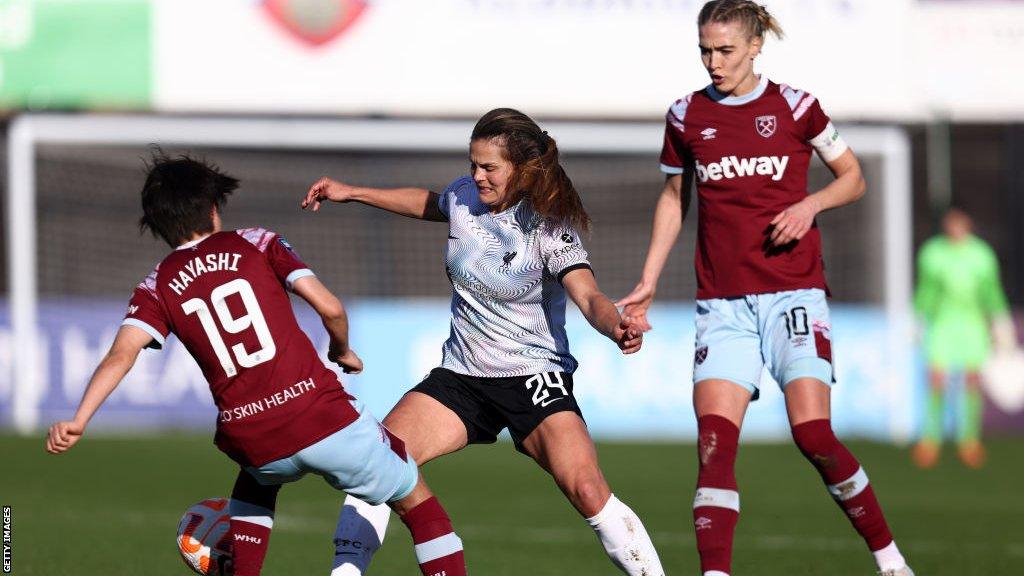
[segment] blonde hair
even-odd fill
[[[785,36],[778,21],[768,12],[766,7],[750,0],[711,0],[704,5],[699,14],[697,23],[699,27],[711,22],[718,23],[741,22],[748,33],[748,38],[759,38],[764,39],[766,33],[773,33],[779,40]]]

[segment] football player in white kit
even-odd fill
[[[493,443],[501,430],[508,427],[516,448],[542,466],[594,530],[613,563],[628,575],[662,576],[664,572],[650,538],[636,514],[613,495],[599,468],[596,452],[572,390],[577,362],[570,353],[564,325],[566,293],[594,328],[614,341],[625,355],[639,350],[642,337],[598,288],[579,234],[590,223],[579,196],[560,164],[556,143],[526,115],[513,109],[495,109],[480,118],[470,138],[471,175],[458,178],[440,195],[422,188],[379,189],[359,187],[324,178],[313,185],[301,205],[317,211],[322,201],[359,202],[414,218],[449,223],[446,269],[453,287],[451,333],[443,348],[443,363],[401,399],[383,423],[405,441],[410,454],[420,465],[473,443]],[[334,576],[362,574],[383,536],[389,510],[348,498],[339,519]]]

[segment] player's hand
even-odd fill
[[[350,198],[352,187],[343,183],[324,176],[312,185],[301,203],[302,209],[311,209],[314,211],[318,211],[320,207],[320,203],[325,200],[340,202],[348,201]]]
[[[643,332],[653,329],[647,318],[647,312],[653,300],[656,290],[654,285],[643,281],[641,281],[630,294],[616,302],[615,305],[623,309],[623,316],[628,317],[632,325],[636,327]]]
[[[331,349],[328,354],[329,359],[336,364],[341,367],[345,374],[359,374],[363,369],[363,362],[355,353],[351,348],[347,348],[343,354],[332,344]]]
[[[46,450],[52,454],[59,454],[65,452],[75,445],[84,433],[84,427],[71,421],[62,421],[52,425],[49,429],[46,446]]]
[[[782,246],[803,238],[813,225],[815,217],[820,210],[818,203],[812,196],[808,197],[791,206],[777,215],[770,223],[773,228],[770,236],[770,240],[774,246]]]
[[[631,318],[627,317],[622,317],[613,334],[616,342],[623,354],[631,354],[639,351],[642,345],[643,335],[643,331],[633,323]]]

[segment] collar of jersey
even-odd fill
[[[709,84],[705,90],[706,94],[714,101],[720,104],[732,106],[736,106],[748,103],[760,97],[767,88],[768,80],[767,76],[761,75],[757,87],[750,93],[740,96],[728,96],[718,91],[713,85]]]
[[[212,235],[213,234],[206,234],[200,238],[187,242],[177,247],[175,250],[182,250],[191,248],[197,245]]]

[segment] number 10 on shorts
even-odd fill
[[[555,372],[549,372],[535,375],[526,380],[525,385],[527,389],[533,391],[532,400],[534,404],[541,407],[545,407],[555,401],[563,399],[569,395],[564,383],[561,373]],[[561,395],[552,398],[552,389],[560,390]]]

